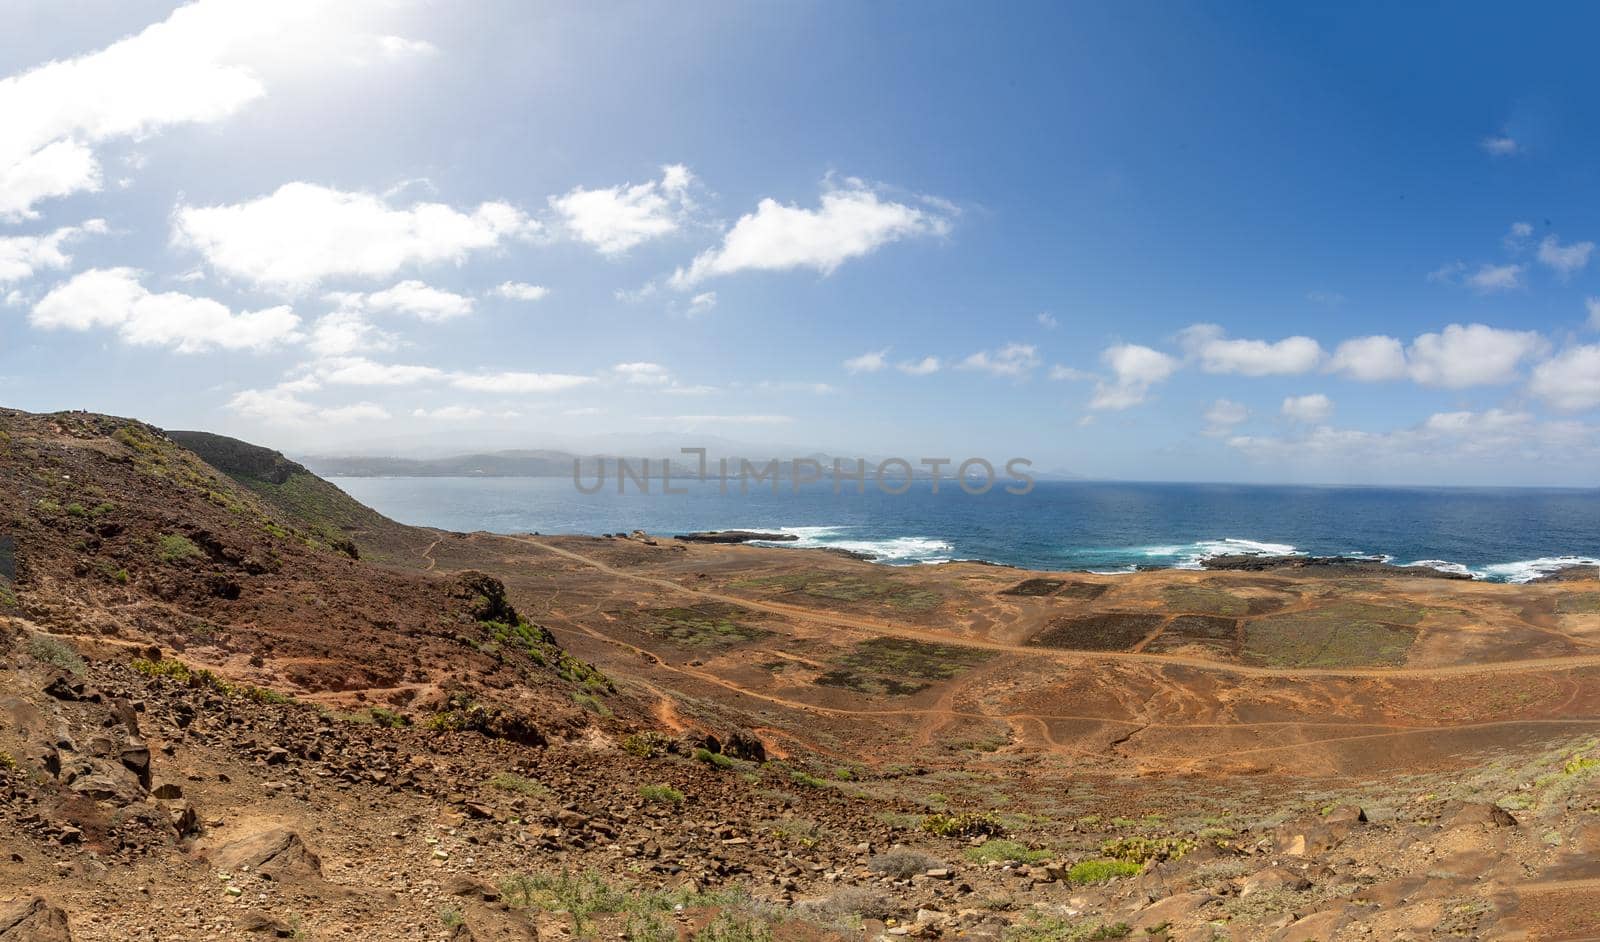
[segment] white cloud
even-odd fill
[[[1096,375],[1090,372],[1058,364],[1051,367],[1049,374],[1049,379],[1057,381],[1086,381],[1098,379]]]
[[[1595,247],[1595,243],[1588,241],[1572,243],[1562,246],[1555,235],[1548,235],[1540,242],[1537,254],[1539,262],[1550,268],[1564,279],[1569,277],[1585,268]]]
[[[358,422],[386,420],[391,417],[389,412],[381,406],[370,402],[362,402],[345,406],[320,409],[317,416],[330,424],[341,424]]]
[[[493,293],[503,298],[520,301],[535,301],[540,300],[547,296],[549,292],[548,288],[523,282],[507,281],[497,286]]]
[[[422,408],[414,409],[411,414],[413,417],[436,421],[469,421],[482,418],[511,419],[520,417],[521,413],[511,410],[491,412],[476,407],[459,405],[450,405],[430,409]],[[572,414],[578,410],[570,410],[565,414]]]
[[[298,332],[299,318],[284,306],[236,314],[216,301],[175,292],[151,293],[140,284],[141,273],[131,268],[91,269],[56,287],[35,305],[28,320],[37,328],[85,331],[97,327],[116,329],[124,341],[134,345],[169,346],[181,353],[199,353],[213,348],[260,351],[301,339]]]
[[[1480,147],[1487,153],[1495,157],[1503,157],[1515,155],[1520,152],[1520,146],[1518,141],[1508,135],[1501,134],[1488,136],[1480,141]]]
[[[71,264],[71,257],[63,250],[66,243],[86,233],[102,234],[108,230],[104,220],[91,219],[76,227],[63,227],[46,234],[34,236],[0,236],[0,285],[17,283],[28,279],[41,270],[64,268]]]
[[[1413,380],[1422,385],[1453,388],[1510,383],[1516,379],[1518,367],[1523,361],[1544,351],[1548,345],[1538,332],[1501,330],[1480,324],[1465,325],[1451,324],[1441,332],[1424,334],[1415,339],[1408,350],[1409,372]]]
[[[785,380],[764,380],[756,383],[756,388],[767,391],[788,392],[801,392],[822,395],[827,395],[836,392],[836,388],[827,383]]]
[[[1051,314],[1047,312],[1042,312],[1036,315],[1036,319],[1039,325],[1047,329],[1056,329],[1059,325],[1058,320]]]
[[[1295,421],[1313,424],[1326,421],[1333,414],[1333,401],[1325,395],[1320,393],[1284,398],[1280,412],[1285,416]]]
[[[1143,403],[1153,385],[1164,381],[1176,372],[1180,365],[1177,359],[1169,355],[1141,345],[1123,344],[1109,348],[1102,353],[1101,360],[1112,372],[1114,378],[1097,382],[1088,408],[1095,410],[1122,410]]]
[[[511,204],[489,201],[466,213],[441,203],[417,203],[408,208],[392,208],[383,198],[367,193],[342,191],[303,182],[282,184],[274,193],[243,203],[205,207],[179,206],[174,215],[174,242],[198,250],[215,269],[265,287],[296,293],[331,277],[383,278],[409,266],[463,261],[470,253],[495,248],[509,239],[527,237],[538,225]]]
[[[564,196],[550,198],[549,203],[574,237],[609,255],[619,255],[646,241],[668,235],[678,230],[692,206],[687,191],[694,178],[683,164],[662,167],[662,178],[658,181],[593,189],[575,188]]]
[[[307,342],[312,351],[321,356],[341,356],[361,352],[376,352],[396,349],[400,343],[398,337],[371,324],[364,313],[358,310],[342,309],[323,316],[316,321]]]
[[[302,74],[325,63],[350,60],[330,53],[370,34],[374,14],[383,15],[385,4],[365,2],[329,4],[314,0],[275,0],[269,4],[244,0],[201,0],[178,8],[167,19],[96,52],[47,64],[0,80],[0,114],[5,115],[5,133],[0,135],[0,218],[34,218],[40,201],[100,188],[102,173],[92,146],[116,139],[141,139],[170,126],[221,121],[268,94],[264,75],[275,69]]]
[[[1534,368],[1529,386],[1530,391],[1556,408],[1565,411],[1581,411],[1600,407],[1600,345],[1588,345],[1570,348],[1553,358],[1540,364]]]
[[[421,40],[392,35],[385,35],[376,38],[376,42],[380,50],[386,55],[393,57],[426,57],[436,55],[439,49],[433,44],[425,40]]]
[[[942,365],[939,358],[934,356],[927,356],[919,360],[904,361],[896,365],[898,369],[905,374],[917,376],[929,375],[939,371]]]
[[[1206,424],[1205,434],[1215,437],[1226,434],[1231,428],[1247,420],[1250,415],[1249,409],[1240,403],[1225,399],[1217,399],[1206,411],[1203,417]]]
[[[959,364],[960,368],[981,370],[1002,376],[1021,377],[1038,366],[1040,362],[1036,347],[1032,345],[1010,342],[994,351],[980,351],[969,356]]]
[[[1465,262],[1457,261],[1445,264],[1427,274],[1426,280],[1431,283],[1454,284],[1467,267]]]
[[[505,372],[482,374],[457,374],[451,378],[451,383],[458,388],[474,391],[507,394],[540,393],[558,392],[594,382],[594,377],[580,375],[510,371]]]
[[[277,425],[302,426],[318,424],[339,425],[370,421],[382,421],[391,418],[390,413],[380,405],[368,402],[361,402],[342,406],[322,407],[304,400],[297,394],[315,389],[314,383],[300,381],[287,383],[263,390],[244,390],[232,396],[227,404],[228,409],[244,416]]]
[[[1588,314],[1588,324],[1592,329],[1600,330],[1600,297],[1590,297],[1586,299],[1586,307]]]
[[[717,293],[712,291],[695,294],[690,300],[688,314],[694,316],[708,312],[715,308],[717,303]]]
[[[630,362],[616,364],[611,370],[626,382],[638,385],[665,385],[671,381],[670,373],[665,366],[651,362]]]
[[[1259,340],[1227,339],[1222,328],[1213,324],[1197,324],[1183,330],[1179,336],[1180,342],[1191,357],[1196,358],[1205,372],[1217,374],[1239,374],[1248,376],[1289,375],[1304,373],[1316,368],[1324,356],[1322,348],[1314,339],[1303,336],[1294,336],[1275,342]]]
[[[1475,272],[1466,278],[1466,285],[1481,293],[1490,293],[1511,290],[1521,286],[1521,278],[1527,266],[1519,264],[1510,264],[1502,265],[1484,264]]]
[[[1509,252],[1519,252],[1527,248],[1527,241],[1532,235],[1534,228],[1532,224],[1518,221],[1511,224],[1506,234],[1502,238],[1502,243]]]
[[[399,386],[440,379],[448,374],[436,368],[419,365],[385,364],[359,357],[335,357],[318,362],[314,368],[315,375],[325,383],[337,385],[380,386]]]
[[[887,364],[887,357],[888,349],[865,353],[859,356],[844,361],[844,368],[851,373],[876,372],[883,369]]]
[[[1379,335],[1351,339],[1340,343],[1328,365],[1329,370],[1359,381],[1374,382],[1404,378],[1407,374],[1407,365],[1402,343],[1396,338]]]
[[[395,312],[413,315],[424,321],[437,322],[471,314],[474,304],[471,298],[432,287],[419,280],[406,280],[384,290],[363,295],[336,295],[336,299],[343,301],[349,306],[381,312]]]
[[[889,243],[916,236],[945,234],[950,228],[948,211],[935,208],[923,209],[883,199],[860,180],[848,180],[845,187],[824,192],[819,209],[805,209],[768,198],[761,200],[755,212],[742,216],[725,235],[721,246],[700,253],[687,269],[679,268],[672,277],[672,285],[683,290],[705,279],[745,271],[784,271],[807,267],[828,276],[846,261],[867,255]]]
[[[787,424],[793,421],[792,417],[782,415],[762,414],[753,414],[749,415],[695,415],[657,416],[649,417],[649,421],[680,423],[687,426],[716,425],[726,424],[737,425],[774,425]]]

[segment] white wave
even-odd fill
[[[1472,576],[1476,578],[1482,578],[1464,564],[1445,560],[1425,559],[1403,564],[1410,567],[1425,567],[1448,573]],[[1387,557],[1384,562],[1392,562],[1393,557]]]
[[[1555,557],[1544,557],[1498,564],[1486,565],[1470,571],[1475,578],[1513,583],[1526,583],[1569,566],[1583,565],[1590,566],[1600,566],[1600,558],[1567,555]]]
[[[821,548],[836,549],[869,555],[877,562],[900,565],[937,563],[952,561],[954,547],[950,542],[936,538],[913,536],[876,539],[855,539],[841,538],[841,534],[855,528],[835,526],[817,526],[813,527],[779,527],[776,531],[797,536],[798,540],[781,542],[751,541],[753,544],[795,548]]]

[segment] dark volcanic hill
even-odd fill
[[[609,681],[565,652],[546,629],[527,623],[506,600],[500,581],[473,571],[443,577],[421,571],[420,553],[441,534],[403,526],[378,514],[276,452],[217,435],[183,432],[170,435],[138,421],[77,412],[40,415],[0,409],[0,611],[11,609],[54,631],[174,651],[231,679],[345,706],[364,704],[427,715],[454,710],[488,730],[523,738],[582,728],[590,718],[577,700],[612,695]]]

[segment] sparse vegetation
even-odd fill
[[[731,757],[718,753],[714,753],[705,748],[696,748],[692,754],[694,760],[719,768],[725,769],[734,768],[737,764]]]
[[[167,563],[178,563],[201,556],[202,552],[198,546],[188,538],[180,534],[164,534],[157,539],[158,554],[161,561]]]
[[[992,839],[979,846],[967,849],[964,854],[968,859],[980,863],[1013,861],[1032,864],[1048,860],[1053,856],[1051,852],[1046,850],[1031,849],[1018,841],[1006,839]]]
[[[1087,860],[1078,862],[1069,868],[1067,876],[1070,882],[1088,884],[1105,882],[1117,878],[1135,875],[1143,869],[1140,864],[1122,860]]]
[[[671,804],[681,804],[687,799],[683,792],[669,785],[661,784],[639,786],[639,795],[647,801]]]
[[[1100,942],[1104,940],[1124,939],[1131,935],[1132,929],[1125,923],[1078,922],[1039,911],[1033,911],[1006,931],[1003,938],[1008,942]]]
[[[1140,836],[1107,840],[1101,844],[1100,851],[1103,857],[1141,865],[1153,860],[1179,860],[1196,845],[1192,839],[1169,837],[1152,838]]]
[[[920,826],[922,830],[939,836],[954,837],[1000,836],[1005,833],[1004,823],[991,812],[964,812],[957,814],[938,814],[930,815],[923,820]]]
[[[692,647],[722,647],[767,636],[769,632],[743,622],[739,616],[747,614],[746,610],[725,603],[709,602],[694,606],[651,609],[639,613],[641,627],[649,634],[677,644]]]
[[[868,859],[867,868],[874,872],[883,873],[898,879],[907,879],[932,869],[943,867],[942,862],[928,854],[908,848],[896,848]]]
[[[37,634],[30,637],[27,647],[29,655],[38,661],[79,676],[86,674],[87,667],[81,656],[70,646],[55,638]]]
[[[627,736],[622,740],[621,745],[624,750],[637,757],[647,759],[654,758],[667,752],[670,742],[666,736],[654,731],[646,731]]]

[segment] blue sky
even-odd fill
[[[1036,466],[1131,479],[1595,485],[1600,464],[1600,164],[1589,44],[1600,15],[1579,3],[1512,15],[1488,5],[1343,4],[1335,11],[1262,4],[641,4],[124,2],[12,2],[1,50],[0,212],[0,403],[31,410],[83,408],[226,432],[299,453],[734,441],[775,450],[1033,459]]]

